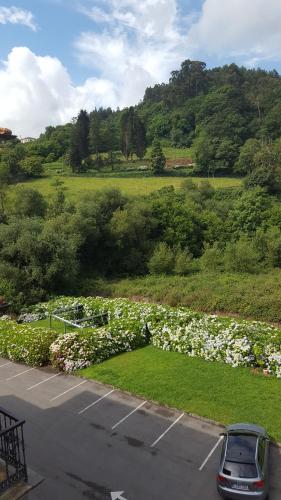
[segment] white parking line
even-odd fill
[[[208,461],[219,445],[221,441],[223,438],[223,436],[220,436],[218,440],[206,458],[202,464],[199,468],[199,471],[202,471]]]
[[[67,393],[71,391],[85,383],[89,381],[85,380],[80,383],[74,386],[67,390],[56,396],[49,400],[52,401],[53,401],[57,399]]]
[[[140,408],[146,404],[148,402],[146,401],[143,402],[137,407],[124,417],[115,424],[112,428],[113,431],[116,427],[117,427],[128,418]]]
[[[32,386],[27,388],[26,390],[30,390],[48,381],[49,380],[50,380],[62,374],[60,373],[58,373],[54,375],[45,379],[42,381],[33,385]]]
[[[155,440],[151,446],[152,447],[154,447],[176,424],[184,415],[184,413],[182,413],[165,431]]]
[[[12,362],[8,362],[6,363],[5,363],[1,365],[0,364],[0,368],[6,366],[10,364],[12,364]]]
[[[103,396],[98,399],[89,405],[85,408],[78,412],[79,415],[83,413],[87,410],[101,401],[115,391],[114,390],[114,389],[110,391]]]
[[[36,368],[31,368],[29,369],[28,369],[18,374],[12,376],[6,379],[6,381],[8,381],[18,377],[22,375],[35,369]]]

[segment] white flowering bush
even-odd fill
[[[0,322],[0,356],[9,359],[13,361],[25,363],[34,366],[42,366],[49,363],[50,355],[50,346],[54,341],[58,334],[54,331],[42,328],[33,327],[30,325],[20,325],[14,321],[2,318]]]
[[[118,320],[112,320],[106,328],[96,329],[89,330],[85,332],[74,332],[61,335],[54,341],[50,347],[51,359],[53,366],[68,372],[86,367],[94,363],[98,363],[118,353],[132,350],[145,345],[146,341],[145,331],[138,321],[123,319]]]
[[[245,366],[262,367],[266,368],[269,372],[281,377],[281,332],[272,326],[258,322],[238,321],[232,319],[220,318],[213,316],[204,315],[201,319],[193,319],[187,324],[178,324],[173,321],[163,321],[151,327],[152,341],[154,345],[163,349],[177,351],[194,357],[200,357],[206,360],[224,362],[234,367],[239,366]]]
[[[47,303],[36,305],[32,311],[38,313],[48,313],[58,308],[74,306],[82,304],[84,308],[84,315],[88,317],[97,314],[108,313],[108,324],[101,330],[94,330],[91,334],[84,336],[80,333],[73,337],[66,337],[64,345],[60,336],[53,344],[57,350],[57,356],[52,352],[53,363],[63,369],[68,369],[87,365],[87,363],[100,361],[116,353],[137,347],[131,342],[130,335],[141,331],[143,336],[146,324],[151,335],[152,344],[162,349],[180,352],[190,356],[195,356],[211,361],[220,361],[235,366],[248,366],[265,368],[271,374],[281,377],[281,331],[268,324],[207,315],[193,312],[186,308],[173,308],[161,305],[130,301],[129,299],[112,299],[97,297],[59,297]],[[80,342],[85,352],[79,349]],[[62,341],[61,348],[56,347]],[[76,347],[71,347],[72,340]],[[64,360],[68,360],[67,366]]]
[[[46,312],[42,312],[40,313],[23,313],[17,318],[17,322],[20,323],[29,323],[45,319],[46,315]]]

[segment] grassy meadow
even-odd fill
[[[177,189],[180,187],[184,179],[179,177],[152,177],[130,178],[116,178],[80,177],[65,176],[57,178],[63,182],[62,186],[65,192],[66,198],[76,198],[87,191],[96,191],[107,188],[118,188],[125,194],[131,196],[144,195],[167,186],[173,186]],[[55,191],[55,177],[43,177],[45,178],[36,179],[17,184],[17,186],[22,186],[32,188],[37,190],[43,194],[49,196]],[[241,185],[241,180],[236,178],[211,178],[208,179],[213,186],[217,188],[235,187]],[[190,177],[195,183],[199,183],[204,179],[197,177]]]

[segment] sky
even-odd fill
[[[38,137],[48,125],[64,124],[76,116],[82,108],[90,111],[97,107],[121,108],[138,103],[143,97],[146,88],[157,83],[167,82],[171,71],[179,68],[181,63],[187,58],[205,61],[209,68],[234,62],[239,65],[281,70],[281,0],[169,0],[6,0],[0,2],[0,126],[7,127],[20,137]]]

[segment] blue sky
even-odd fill
[[[76,116],[82,106],[89,110],[101,106],[122,107],[136,103],[141,99],[147,86],[167,80],[171,71],[178,68],[183,60],[188,58],[203,60],[210,67],[234,62],[250,67],[276,68],[281,71],[281,29],[281,0],[251,0],[247,3],[243,0],[38,0],[0,0],[0,126],[8,126],[20,135],[38,135],[47,125],[63,123]]]

